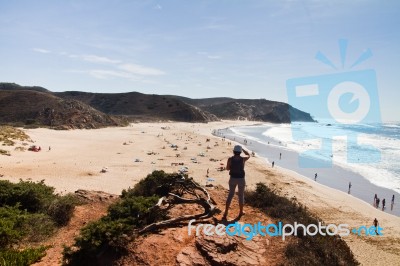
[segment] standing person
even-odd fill
[[[375,194],[374,199],[374,207],[376,207],[377,199],[377,194]]]
[[[348,193],[349,195],[351,191],[351,185],[352,187],[351,182],[349,182]]]
[[[393,194],[391,202],[391,210],[393,211],[394,202],[395,196],[394,194]]]
[[[385,202],[386,202],[384,198],[382,201],[382,212],[385,208]]]
[[[380,199],[378,198],[377,197],[376,203],[376,207],[379,208]]]
[[[245,173],[244,169],[245,163],[250,157],[249,152],[245,150],[239,145],[235,145],[233,151],[234,155],[228,159],[226,169],[229,170],[230,179],[229,180],[229,193],[228,197],[226,201],[226,206],[224,214],[222,219],[226,220],[228,213],[229,208],[235,192],[237,185],[238,187],[238,193],[240,212],[238,217],[240,217],[244,214],[243,210],[244,204],[244,200],[245,178]],[[240,156],[242,150],[246,157]]]
[[[314,180],[316,181],[318,175],[316,174],[318,173],[315,173]]]
[[[379,223],[377,219],[375,218],[373,222],[374,228],[375,226],[376,234],[379,235],[378,230]]]
[[[274,160],[272,163],[272,169],[274,166]]]
[[[282,153],[280,153],[280,160],[282,156]]]

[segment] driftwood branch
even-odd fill
[[[168,195],[161,198],[158,201],[152,208],[159,209],[166,204],[170,205],[185,204],[196,204],[200,206],[204,209],[203,213],[188,215],[183,215],[166,220],[150,224],[139,230],[138,233],[141,234],[157,230],[162,227],[170,226],[184,221],[188,221],[193,219],[200,220],[212,217],[216,213],[221,212],[215,205],[215,201],[211,197],[206,189],[198,185],[191,179],[179,176],[172,182],[163,186],[163,188],[168,190]]]

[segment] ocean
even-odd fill
[[[268,164],[274,161],[275,165],[292,170],[310,178],[314,178],[314,173],[318,173],[318,182],[343,191],[347,191],[350,181],[352,186],[351,194],[370,203],[375,193],[380,193],[387,203],[390,203],[392,195],[396,195],[396,203],[400,192],[400,123],[370,124],[336,124],[300,122],[289,124],[260,124],[252,126],[240,126],[221,130],[215,134],[237,141],[267,160]],[[323,162],[332,162],[331,166],[320,168],[320,166],[304,168],[298,164],[299,159],[298,155],[309,150],[313,151],[314,159]],[[332,150],[318,150],[322,143],[328,143]],[[285,159],[287,153],[296,154],[296,159],[290,161]],[[357,140],[357,142],[349,142],[350,139]],[[400,214],[398,209],[396,215]],[[279,157],[282,152],[282,159]]]

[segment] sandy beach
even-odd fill
[[[64,193],[73,192],[78,189],[97,190],[118,194],[125,188],[131,187],[139,180],[154,170],[163,170],[167,172],[177,172],[185,166],[189,176],[204,185],[208,182],[227,188],[228,172],[218,169],[225,166],[234,144],[236,143],[213,136],[211,131],[236,125],[249,125],[255,122],[222,121],[205,124],[189,123],[141,123],[122,128],[110,128],[91,130],[56,131],[47,129],[30,129],[24,131],[29,135],[36,145],[41,147],[41,152],[15,151],[13,147],[2,147],[10,151],[11,156],[0,156],[0,173],[4,179],[16,182],[20,179],[36,181],[44,180],[46,184],[55,187],[57,192]],[[347,224],[352,228],[364,225],[370,226],[376,217],[384,231],[384,236],[359,236],[352,234],[344,238],[362,265],[397,265],[400,261],[400,218],[377,209],[371,205],[353,196],[318,183],[296,173],[279,167],[272,168],[266,164],[265,159],[256,156],[251,158],[246,165],[247,186],[251,189],[257,182],[263,182],[270,186],[274,186],[281,194],[290,198],[295,197],[298,201],[306,206],[326,223]],[[211,179],[207,179],[207,171]]]

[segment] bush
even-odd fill
[[[49,216],[42,214],[32,214],[25,211],[20,210],[17,206],[11,207],[7,206],[5,207],[0,207],[0,249],[8,248],[22,240],[25,240],[31,242],[36,242],[41,241],[53,233],[55,229],[54,223]]]
[[[50,216],[57,226],[62,226],[67,225],[72,216],[75,207],[79,202],[76,197],[71,194],[64,196],[59,196],[53,193],[55,188],[45,185],[43,180],[39,182],[23,181],[21,180],[15,184],[5,180],[0,180],[0,206],[17,206],[21,210],[25,210],[30,213],[42,213]]]
[[[19,210],[17,205],[17,207],[0,207],[0,249],[7,248],[13,244],[18,242],[24,237],[25,233],[23,229],[23,226],[26,220],[26,212]]]
[[[27,266],[32,264],[38,261],[43,257],[46,255],[45,251],[48,247],[40,247],[38,248],[29,248],[21,251],[15,250],[0,250],[0,265],[5,266],[12,266],[16,265],[21,266]]]
[[[167,174],[163,171],[153,171],[151,174],[147,175],[147,177],[139,181],[134,187],[130,189],[122,191],[122,198],[125,198],[135,196],[139,196],[148,197],[156,195],[161,195],[159,189],[165,184],[172,182],[176,176],[176,174]]]
[[[113,204],[109,207],[107,215],[97,221],[90,223],[82,229],[80,235],[75,239],[75,243],[73,247],[65,247],[63,254],[64,264],[73,265],[96,265],[96,260],[100,258],[102,254],[106,253],[110,256],[116,257],[124,252],[129,241],[134,238],[134,230],[166,218],[166,213],[157,209],[151,208],[158,202],[158,197],[154,196],[161,185],[172,180],[173,175],[166,174],[162,171],[155,171],[141,181],[132,189],[124,190],[121,197],[121,200]]]
[[[114,204],[110,207],[106,216],[97,221],[90,223],[81,230],[80,236],[75,239],[75,248],[66,247],[63,252],[64,260],[64,264],[73,265],[96,265],[95,261],[99,256],[105,252],[112,253],[115,257],[124,252],[129,241],[131,240],[134,229],[154,222],[161,216],[150,208],[159,200],[155,197],[134,197],[124,199],[119,202]]]
[[[359,264],[348,246],[339,236],[322,236],[318,234],[314,236],[304,236],[298,233],[298,237],[294,238],[286,247],[285,254],[287,261],[285,264],[292,265],[357,265]],[[251,206],[259,208],[268,215],[280,221],[292,224],[295,222],[306,225],[311,224],[318,224],[318,219],[311,214],[307,209],[297,202],[278,195],[278,192],[272,190],[262,183],[257,183],[255,191],[246,191],[246,200]]]
[[[30,242],[39,242],[44,240],[53,234],[56,230],[56,225],[54,221],[48,215],[40,213],[36,213],[32,214],[28,214],[26,220],[24,224],[24,231],[26,232],[24,240]]]
[[[31,249],[29,248],[21,251],[10,248],[18,245],[23,241],[25,248],[29,243],[42,241],[52,235],[56,229],[56,225],[60,226],[67,224],[71,217],[75,206],[77,203],[74,197],[70,195],[61,197],[54,194],[54,188],[45,185],[43,181],[37,183],[21,181],[15,184],[8,181],[0,180],[0,265],[30,265],[45,255],[45,247]]]
[[[79,202],[77,198],[73,195],[69,194],[64,196],[63,196],[56,199],[51,203],[47,211],[47,213],[53,220],[58,226],[66,226],[72,217],[75,207]]]
[[[50,187],[44,184],[44,180],[37,183],[29,181],[24,181],[20,180],[20,182],[16,184],[10,182],[5,180],[0,180],[0,206],[6,206],[4,205],[14,206],[18,203],[21,209],[25,209],[29,212],[42,212],[46,210],[51,202],[56,198],[53,187]]]

